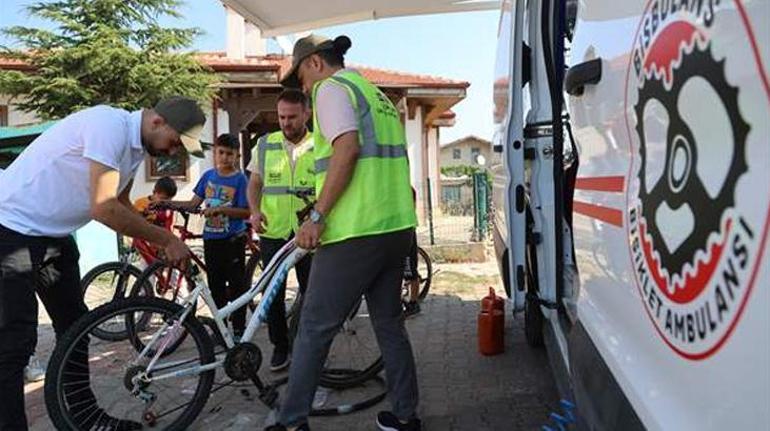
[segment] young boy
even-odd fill
[[[167,201],[173,199],[177,192],[177,186],[174,180],[168,176],[164,176],[157,180],[154,186],[152,195],[147,196],[137,199],[133,204],[135,209],[144,216],[147,221],[158,226],[170,229],[173,222],[173,212],[166,210],[159,211],[150,209],[151,204],[163,201]]]
[[[206,219],[203,233],[205,262],[207,267],[208,284],[217,307],[221,308],[245,292],[245,240],[246,226],[244,221],[250,214],[247,199],[247,189],[248,181],[237,165],[240,144],[237,136],[230,134],[222,134],[216,140],[213,147],[215,168],[204,172],[194,189],[195,196],[189,202],[177,202],[176,205],[191,208],[197,208],[201,203],[205,203],[204,215]],[[245,328],[245,318],[246,310],[244,306],[231,315],[234,334],[239,339]]]

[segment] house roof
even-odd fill
[[[479,137],[474,135],[469,135],[462,138],[441,145],[441,148],[448,148],[465,142],[472,141],[477,141],[483,143],[487,145],[491,145],[490,141]]]
[[[456,118],[456,113],[452,110],[448,110],[443,112],[443,113],[439,115],[438,119],[445,120],[451,120]]]
[[[281,77],[289,70],[292,57],[288,55],[272,54],[261,56],[248,56],[243,59],[228,58],[224,52],[202,52],[197,55],[200,61],[212,68],[215,72],[252,71],[276,71]],[[427,75],[413,74],[361,65],[350,65],[350,67],[356,69],[365,77],[377,85],[393,87],[453,88],[468,88],[470,84],[468,82]]]
[[[7,70],[14,70],[27,71],[34,70],[34,67],[23,61],[22,60],[5,57],[0,56],[0,69]]]
[[[291,63],[291,56],[286,55],[272,54],[261,56],[248,56],[242,59],[228,58],[224,52],[202,52],[195,55],[199,60],[216,72],[258,72],[271,71],[276,73],[279,77],[288,71]],[[456,80],[433,76],[407,73],[392,70],[355,65],[350,66],[356,69],[364,76],[377,85],[381,86],[405,88],[415,87],[424,88],[448,88],[465,89],[470,86],[469,82]],[[22,61],[5,57],[0,57],[0,69],[13,70],[33,70],[32,66]]]

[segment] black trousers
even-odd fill
[[[245,293],[246,287],[245,262],[245,245],[246,237],[241,234],[229,238],[204,240],[204,256],[207,272],[208,284],[217,307],[221,308],[231,301]],[[246,305],[233,313],[230,317],[234,332],[241,333],[245,330]]]
[[[268,327],[269,337],[271,342],[277,350],[288,351],[289,347],[287,320],[285,303],[286,283],[284,282],[268,312]],[[293,235],[286,239],[273,239],[260,237],[260,248],[264,268],[279,250],[293,237]],[[307,287],[312,261],[311,255],[307,254],[302,260],[298,262],[295,268],[299,285],[300,293],[304,294]]]
[[[35,293],[39,296],[52,320],[57,339],[81,316],[87,312],[80,286],[79,255],[76,243],[72,237],[58,238],[27,236],[0,226],[0,430],[27,430],[27,424],[24,406],[24,369],[36,347],[38,318],[38,304]],[[87,364],[87,349],[82,357],[71,359]],[[84,390],[83,397],[93,397],[90,390]]]
[[[419,279],[420,275],[418,271],[418,258],[417,260],[418,251],[416,231],[412,231],[412,239],[410,248],[406,258],[404,273],[404,280],[412,280]]]

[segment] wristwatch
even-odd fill
[[[323,214],[322,214],[314,208],[313,207],[310,211],[309,215],[310,221],[314,224],[320,224],[324,223],[324,218]]]

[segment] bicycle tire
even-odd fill
[[[179,305],[159,298],[143,297],[135,297],[113,301],[99,307],[83,316],[70,327],[57,343],[49,363],[44,386],[44,396],[49,417],[55,428],[61,430],[77,430],[78,426],[74,423],[67,410],[62,378],[65,361],[81,339],[88,336],[89,331],[103,319],[112,315],[128,314],[142,310],[165,313],[169,315],[179,315],[182,309]],[[215,375],[215,369],[199,373],[200,379],[191,401],[185,405],[185,410],[166,430],[174,431],[187,429],[202,411],[210,395]],[[195,342],[202,365],[212,363],[215,359],[212,342],[202,325],[197,319],[188,318],[182,323],[185,328],[185,332],[190,334]],[[125,387],[122,379],[115,384],[117,388]]]
[[[369,365],[361,369],[336,369],[324,368],[321,375],[319,385],[332,389],[342,390],[358,386],[367,381],[376,377],[384,368],[384,364],[381,354]],[[292,307],[293,311],[288,317],[289,321],[289,333],[290,343],[292,345],[298,330],[302,307],[303,296],[299,295]],[[353,310],[349,316],[355,316],[358,310]]]
[[[123,298],[130,292],[127,285],[129,276],[133,276],[136,280],[132,286],[136,285],[137,296],[140,291],[146,296],[151,296],[151,286],[137,283],[142,273],[140,269],[133,265],[123,262],[115,261],[101,264],[89,270],[81,280],[81,289],[84,300],[89,309],[93,309],[112,301]],[[113,294],[108,301],[102,302],[98,300],[92,301],[88,299],[88,292],[96,280],[103,275],[112,272],[118,274],[118,283]],[[114,331],[100,328],[95,328],[93,335],[105,341],[120,341],[125,339],[128,335],[126,329]]]

